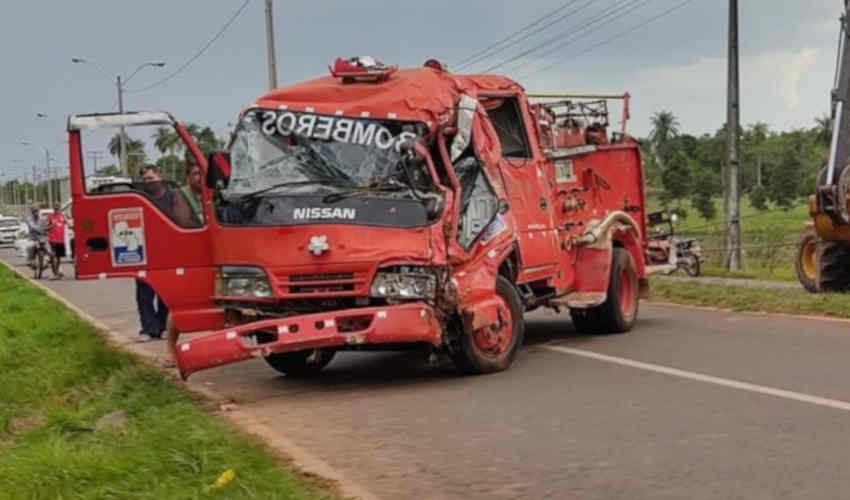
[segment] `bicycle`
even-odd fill
[[[47,244],[44,242],[37,242],[34,250],[33,269],[35,279],[41,279],[42,276],[45,269],[52,266],[54,257],[51,251],[47,249]]]

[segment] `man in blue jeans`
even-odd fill
[[[169,312],[167,305],[156,294],[153,288],[142,280],[136,279],[136,299],[141,325],[141,330],[139,334],[139,342],[146,342],[152,339],[161,339],[164,331],[166,327],[166,323]],[[153,306],[156,301],[156,308]]]
[[[140,279],[136,279],[136,297],[138,312],[140,317],[141,329],[139,336],[139,342],[146,342],[152,339],[161,339],[166,326],[169,310],[167,306],[148,283]],[[142,167],[140,171],[143,184],[143,190],[159,209],[171,216],[173,212],[173,204],[174,192],[163,181],[156,166],[148,164]]]

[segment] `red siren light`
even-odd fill
[[[431,58],[426,61],[422,66],[445,72],[449,71],[448,70],[447,66],[435,58]]]
[[[356,81],[370,81],[377,82],[384,81],[399,68],[394,65],[386,65],[369,56],[363,57],[337,58],[329,69],[332,76],[342,79],[342,83],[353,83]]]

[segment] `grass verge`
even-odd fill
[[[744,287],[718,285],[658,279],[652,279],[650,287],[652,298],[680,304],[717,307],[737,311],[745,311],[824,316],[844,318],[850,318],[850,294],[811,294],[801,290],[748,288]]]
[[[217,498],[288,499],[333,498],[327,490],[282,466],[261,443],[236,433],[233,429],[198,407],[187,394],[160,373],[130,355],[107,346],[95,328],[4,267],[0,265],[0,499],[178,499]],[[228,469],[236,472],[231,482],[217,481]],[[101,417],[111,413],[119,418],[107,427]]]

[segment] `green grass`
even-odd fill
[[[765,266],[760,266],[751,261],[745,270],[737,271],[730,271],[719,265],[711,263],[706,263],[701,269],[701,276],[725,278],[738,279],[753,279],[779,281],[798,281],[792,265],[779,265],[769,268]]]
[[[104,343],[96,330],[33,286],[0,265],[0,499],[190,499],[205,498],[300,499],[333,497],[327,490],[283,467],[261,443],[243,436],[202,409],[169,379],[130,355],[113,349]],[[124,425],[102,430],[94,429],[99,417],[116,410],[125,410],[129,416]],[[220,488],[210,488],[219,476],[229,468],[236,472],[235,480]]]
[[[744,197],[741,204],[741,221],[743,253],[743,269],[739,272],[729,272],[725,270],[723,260],[723,250],[725,234],[722,200],[715,200],[718,215],[712,220],[706,220],[686,201],[679,205],[687,211],[687,217],[681,221],[676,231],[683,236],[694,237],[699,240],[707,260],[703,267],[703,274],[707,276],[790,281],[797,281],[793,266],[796,249],[796,242],[805,225],[810,219],[807,206],[802,203],[787,211],[772,207],[763,212],[751,207],[748,198]],[[649,200],[650,210],[659,210],[660,206],[657,201]]]
[[[810,294],[801,290],[749,288],[732,286],[717,285],[659,279],[652,279],[650,286],[652,299],[690,305],[715,307],[737,311],[745,311],[823,316],[850,318],[850,294]]]

